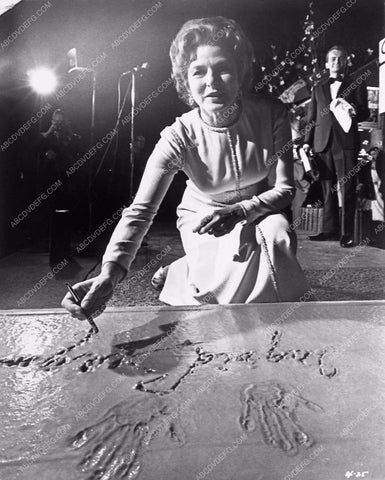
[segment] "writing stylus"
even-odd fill
[[[81,304],[81,300],[75,291],[72,287],[67,281],[66,283],[65,283],[69,291],[75,300],[78,306],[82,305]],[[99,332],[99,330],[97,326],[91,317],[87,315],[86,318],[92,328],[95,334]]]

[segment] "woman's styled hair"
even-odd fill
[[[170,55],[172,66],[172,75],[179,98],[191,107],[197,106],[191,100],[189,93],[188,81],[187,77],[189,64],[196,59],[196,52],[198,47],[206,45],[213,46],[218,46],[223,48],[232,54],[237,65],[240,76],[240,82],[243,92],[247,91],[251,87],[252,77],[252,66],[254,59],[254,55],[252,45],[245,35],[238,23],[233,20],[221,16],[189,20],[182,27],[171,44],[170,51]]]

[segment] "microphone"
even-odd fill
[[[67,53],[67,57],[69,61],[69,64],[70,68],[68,71],[68,73],[84,71],[89,72],[93,72],[94,70],[88,67],[79,67],[78,65],[77,56],[77,52],[76,48],[71,48]]]
[[[78,72],[83,71],[90,72],[94,72],[94,70],[88,67],[73,67],[68,70],[68,73],[71,73],[76,71]]]
[[[133,70],[137,72],[137,71],[144,70],[145,70],[149,68],[149,64],[150,63],[146,62],[141,65],[134,67],[134,69]]]
[[[76,48],[71,48],[67,53],[67,57],[69,61],[69,65],[70,69],[79,67],[78,66],[77,57],[77,52]]]
[[[141,70],[145,70],[149,68],[149,64],[150,63],[146,62],[141,65],[135,66],[133,69],[122,73],[121,76],[124,76],[132,73],[133,72],[140,72]]]

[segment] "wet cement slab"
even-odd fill
[[[89,332],[87,323],[74,321],[61,310],[0,312],[1,345],[0,350],[1,407],[0,476],[1,480],[161,480],[219,479],[260,480],[298,479],[315,480],[357,478],[358,473],[371,480],[383,480],[385,469],[385,382],[383,373],[385,362],[385,302],[332,302],[326,303],[242,305],[189,308],[176,307],[109,309],[97,321],[101,333],[96,335]]]

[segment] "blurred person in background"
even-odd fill
[[[51,124],[48,130],[40,134],[37,149],[37,185],[40,193],[49,193],[47,203],[51,212],[49,242],[50,263],[54,265],[70,256],[71,234],[73,227],[73,213],[79,202],[79,195],[83,196],[87,188],[87,182],[85,176],[85,172],[80,170],[71,175],[68,170],[80,156],[81,149],[80,136],[72,132],[70,125],[63,111],[58,109],[53,112]],[[60,181],[60,186],[54,189],[49,187]]]

